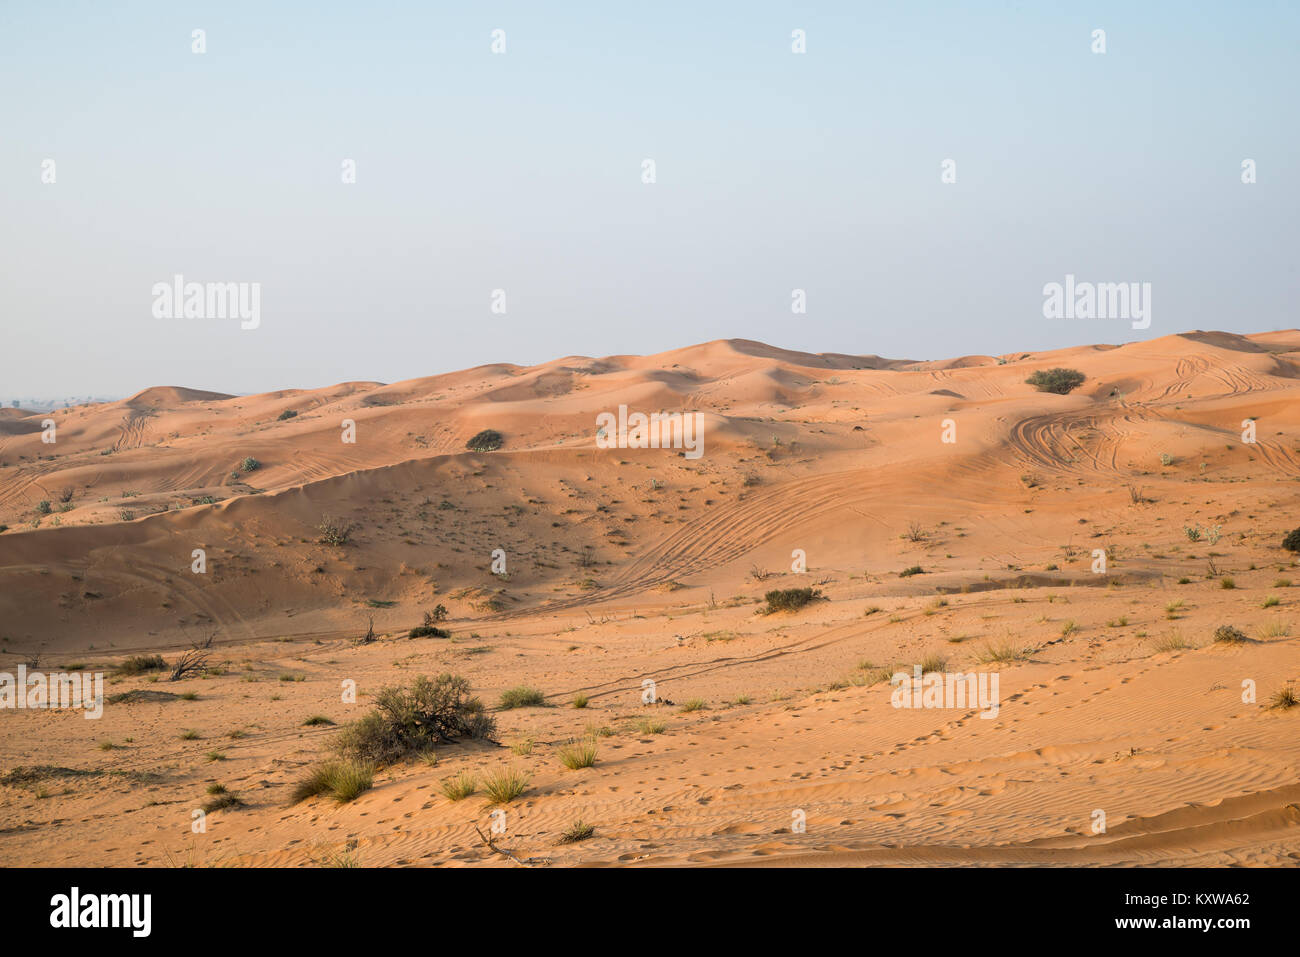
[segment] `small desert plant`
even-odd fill
[[[1263,609],[1277,606],[1280,604],[1280,599],[1276,596],[1268,596],[1262,604]]]
[[[425,612],[423,623],[426,626],[431,626],[445,620],[448,616],[448,610],[443,604],[439,604],[430,612]]]
[[[1300,700],[1292,688],[1289,686],[1274,693],[1270,700],[1270,709],[1287,710],[1300,704]]]
[[[703,699],[699,698],[692,698],[683,703],[679,710],[682,713],[689,713],[704,709],[705,703]]]
[[[557,843],[562,845],[580,842],[591,838],[594,834],[594,826],[588,824],[584,824],[581,820],[577,820],[569,828],[564,831]]]
[[[202,804],[202,809],[205,814],[220,810],[229,809],[244,806],[245,804],[236,793],[228,791],[223,785],[215,784],[206,789],[211,798]]]
[[[316,726],[336,725],[333,720],[323,715],[314,715],[303,721],[303,726],[307,727]]]
[[[1295,552],[1300,552],[1300,526],[1287,534],[1284,538],[1282,544],[1282,548]]]
[[[947,667],[947,659],[943,656],[937,653],[929,653],[924,657],[920,663],[922,674],[937,673],[941,673],[945,671]]]
[[[1193,647],[1176,629],[1168,635],[1154,642],[1153,647],[1157,653],[1187,650]]]
[[[1217,628],[1214,633],[1214,641],[1222,643],[1240,643],[1247,641],[1247,636],[1239,629],[1230,625],[1222,625]]]
[[[1075,370],[1059,367],[1036,371],[1025,380],[1027,384],[1034,386],[1038,391],[1064,395],[1081,385],[1085,380],[1084,374]]]
[[[648,718],[642,718],[635,723],[636,730],[640,733],[654,735],[663,734],[666,730],[666,725],[664,722]]]
[[[907,568],[900,572],[899,577],[905,578],[925,573],[922,567],[918,565],[914,565]]]
[[[46,515],[50,514],[52,510],[52,506],[50,500],[40,500],[36,506],[36,512],[41,515]]]
[[[495,733],[495,722],[478,698],[471,695],[469,683],[461,677],[445,673],[433,680],[424,675],[416,677],[409,689],[396,686],[384,687],[375,696],[376,709],[343,729],[335,746],[341,754],[374,765],[386,765],[414,754],[425,753],[438,743],[463,738],[491,738]]]
[[[587,695],[579,693],[573,698],[572,705],[575,709],[586,709],[589,703],[589,698]]]
[[[240,467],[242,471],[246,473],[254,471],[261,467],[261,463],[256,458],[249,456],[242,461]]]
[[[1063,624],[1060,632],[1063,637],[1067,637],[1077,632],[1078,628],[1077,622],[1072,619],[1067,621]]]
[[[310,797],[322,794],[329,794],[340,803],[346,803],[355,799],[373,786],[374,767],[369,762],[345,761],[326,761],[315,766],[302,781],[297,784],[293,792],[292,803],[297,803]]]
[[[530,779],[528,774],[515,768],[507,768],[492,773],[486,776],[483,783],[483,790],[490,804],[503,804],[513,800],[521,795],[526,791]]]
[[[591,767],[597,759],[598,749],[594,738],[588,737],[580,741],[571,741],[559,749],[558,754],[561,763],[570,770],[576,770]]]
[[[136,675],[152,671],[164,670],[168,667],[166,661],[159,655],[135,655],[127,657],[118,667],[118,672],[123,675]]]
[[[321,533],[318,543],[338,547],[348,545],[352,533],[356,527],[353,523],[346,522],[323,514],[321,520],[316,529]]]
[[[762,612],[768,614],[779,611],[791,611],[799,609],[822,596],[820,590],[806,587],[802,588],[781,589],[769,591],[765,595],[766,607]]]
[[[294,410],[283,410],[277,418],[277,421],[284,421],[296,417],[299,413]]]
[[[518,686],[502,692],[500,699],[500,708],[504,710],[527,707],[541,707],[545,705],[545,696],[540,690],[526,686]]]
[[[411,629],[409,633],[410,638],[430,637],[441,638],[449,638],[451,634],[447,630],[428,625],[421,625]]]
[[[479,432],[466,443],[466,448],[471,451],[480,452],[488,452],[500,449],[503,444],[503,436],[495,430],[488,429]]]
[[[1025,660],[1032,654],[1033,649],[1020,645],[1009,638],[997,644],[988,644],[976,658],[981,663],[1004,663]]]
[[[1277,621],[1270,621],[1260,625],[1257,633],[1260,638],[1264,640],[1289,636],[1290,632],[1290,626],[1284,623]]]
[[[1220,587],[1225,590],[1235,589],[1236,586],[1235,581],[1232,577],[1225,576],[1220,581]]]
[[[463,771],[458,774],[443,780],[441,784],[441,789],[444,795],[451,801],[458,801],[470,796],[477,790],[477,779],[468,771]]]

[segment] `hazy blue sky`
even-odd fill
[[[1296,3],[703,3],[197,3],[5,2],[0,18],[0,395],[126,394],[156,383],[245,392],[358,379],[394,380],[496,361],[531,363],[563,355],[659,351],[719,337],[752,337],[790,348],[923,358],[1153,337],[1200,327],[1252,332],[1297,325],[1299,9]],[[1070,273],[1083,280],[1152,282],[1153,325],[1143,333],[1121,320],[1044,320],[1042,287]],[[233,320],[154,318],[151,287],[179,272],[188,280],[261,282],[261,328],[246,331]],[[807,289],[808,315],[791,315],[791,289]],[[506,290],[508,314],[490,314],[490,293]],[[1258,162],[1258,183],[1241,184],[1242,159]],[[343,159],[357,160],[357,183],[340,183]],[[658,183],[641,183],[642,159],[656,161]],[[940,183],[940,163],[956,160],[957,183]],[[793,29],[807,31],[807,54],[791,53]],[[492,30],[506,31],[507,53],[490,52]],[[191,53],[193,29],[206,30],[207,53]],[[1095,28],[1106,30],[1107,53],[1090,52]],[[44,159],[56,161],[56,183],[40,182]]]

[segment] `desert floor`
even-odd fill
[[[241,397],[159,386],[122,401],[44,413],[0,409],[0,669],[107,671],[107,694],[151,693],[106,705],[99,721],[70,710],[0,710],[0,863],[11,865],[515,865],[479,840],[491,821],[482,793],[451,802],[440,785],[455,774],[515,767],[531,775],[527,793],[508,805],[498,848],[536,865],[1277,864],[1300,862],[1300,709],[1270,706],[1300,675],[1300,568],[1280,541],[1300,520],[1300,331],[1245,336],[1196,332],[1127,345],[918,362],[791,352],[736,339],[646,357],[566,358],[531,368],[497,365],[389,385],[362,382]],[[347,805],[318,797],[292,805],[290,790],[380,687],[446,671],[464,675],[488,705],[519,684],[542,690],[547,706],[496,711],[500,743],[468,742],[378,772],[373,788]],[[948,671],[998,671],[1000,710],[893,708],[889,674],[929,658]],[[594,447],[595,416],[618,409],[701,412],[705,453]],[[158,652],[168,659],[214,635],[213,669],[186,681],[114,672],[126,655]],[[1088,377],[1071,395],[1040,394],[1023,381],[1033,370],[1072,367]],[[825,598],[795,612],[758,613],[769,589],[817,587]],[[190,827],[213,782],[238,793],[245,806],[211,812],[205,834]],[[600,747],[595,766],[570,772],[556,756],[565,743],[591,733]],[[406,637],[438,603],[448,608],[451,639]],[[356,525],[348,545],[321,545],[317,528],[326,514]],[[487,427],[505,435],[500,451],[466,452],[465,440]],[[576,820],[595,826],[588,841],[556,843]],[[1246,641],[1214,641],[1221,625],[1239,627]],[[658,703],[642,704],[644,680],[655,681]],[[492,573],[495,549],[504,550],[507,574]]]

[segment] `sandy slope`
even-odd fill
[[[921,362],[798,353],[744,340],[717,341],[648,357],[565,358],[529,369],[501,364],[396,384],[358,383],[240,398],[171,387],[47,415],[4,410],[0,427],[0,670],[37,655],[42,667],[116,662],[129,652],[176,650],[215,632],[220,673],[178,684],[115,677],[109,690],[197,691],[197,699],[108,705],[99,722],[68,712],[0,711],[0,772],[43,764],[66,770],[0,785],[0,863],[309,864],[347,853],[366,865],[507,863],[481,845],[470,822],[488,822],[481,796],[453,804],[438,783],[458,771],[517,766],[533,773],[531,790],[508,809],[504,848],[558,864],[1293,863],[1300,859],[1300,709],[1269,709],[1269,697],[1300,676],[1292,579],[1300,576],[1280,538],[1300,521],[1300,332],[1247,336],[1197,332],[1135,344]],[[482,743],[442,748],[437,761],[388,768],[355,804],[288,803],[289,789],[337,730],[302,726],[306,717],[356,718],[378,686],[445,669],[465,674],[488,702],[519,683],[542,688],[553,707],[500,712],[503,745],[534,739],[529,755]],[[876,671],[941,653],[950,669],[999,670],[1002,706],[993,720],[968,709],[897,710]],[[699,410],[706,421],[705,454],[594,448],[594,416],[623,404],[645,411]],[[590,726],[609,729],[594,769],[563,770],[555,750]],[[796,613],[755,614],[765,590],[815,584],[829,598]],[[238,791],[248,806],[212,814],[207,834],[190,834],[190,815],[214,780]],[[1042,395],[1023,383],[1032,370],[1064,364],[1088,379],[1070,396]],[[450,609],[452,641],[403,637],[438,602]],[[352,544],[338,549],[317,542],[324,513],[358,523]],[[502,451],[469,454],[464,441],[484,427],[506,435]],[[597,826],[591,841],[556,847],[557,836],[578,817]],[[1021,660],[980,665],[989,646],[1031,649]],[[1210,641],[1225,622],[1252,636],[1244,645]],[[356,706],[340,703],[340,681],[352,678],[362,693]],[[640,704],[643,678],[674,704]],[[509,576],[490,574],[494,548],[506,550]],[[663,735],[636,730],[647,715],[667,724]],[[1190,541],[1185,526],[1219,531],[1219,538]],[[792,550],[807,552],[808,573],[791,572]],[[1242,443],[1244,419],[1256,418],[1258,443]],[[191,572],[193,549],[206,550],[207,573]],[[43,419],[56,420],[57,442],[41,443]],[[1107,574],[1092,572],[1094,548],[1107,551]],[[371,620],[384,641],[358,646]],[[585,711],[565,706],[580,692],[591,696]],[[1175,634],[1190,647],[1159,650]]]

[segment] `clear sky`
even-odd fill
[[[360,379],[392,381],[495,361],[533,363],[568,354],[650,353],[721,337],[755,338],[788,348],[927,358],[1153,337],[1196,328],[1256,331],[1297,326],[1299,6],[1293,2],[747,2],[74,3],[5,1],[0,22],[0,395],[124,395],[160,383],[242,393]],[[1069,273],[1088,281],[1152,283],[1152,327],[1136,333],[1125,320],[1044,319],[1042,286]],[[261,326],[244,331],[235,320],[155,318],[152,287],[180,273],[188,280],[261,283]],[[807,290],[807,315],[791,314],[794,288]],[[1256,160],[1258,183],[1240,182],[1244,158]],[[792,30],[806,30],[807,53],[791,53]],[[507,313],[490,312],[492,290],[505,289]],[[957,183],[941,183],[941,162],[955,159]],[[356,160],[357,182],[341,183],[343,160]],[[658,182],[642,183],[642,160],[654,159]],[[192,30],[206,30],[206,53],[192,53]],[[1092,53],[1092,30],[1106,30],[1106,53]],[[506,53],[491,52],[494,29],[505,30]],[[54,159],[56,182],[42,183],[44,160]]]

